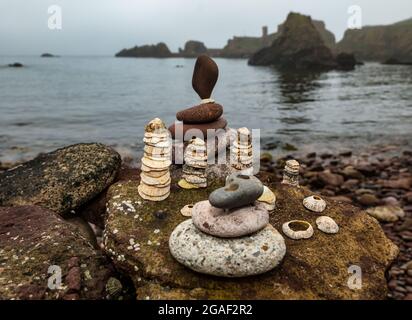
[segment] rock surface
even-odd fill
[[[260,231],[250,236],[237,238],[224,239],[207,235],[196,228],[190,219],[179,224],[170,236],[169,245],[171,253],[180,263],[193,270],[202,273],[224,277],[242,277],[264,273],[276,267],[282,260],[286,252],[286,248],[284,240],[278,231],[269,225]]]
[[[192,210],[192,216],[193,224],[199,229],[205,233],[211,235],[224,238],[237,237],[241,237],[259,231],[267,225],[269,221],[269,214],[263,205],[259,204],[252,206],[248,206],[232,210],[227,212],[223,209],[216,208],[211,206],[210,202],[206,200],[195,204]]]
[[[93,198],[105,189],[114,181],[121,164],[120,156],[115,151],[101,144],[79,144],[66,147],[47,154],[41,154],[36,158],[17,167],[0,174],[0,206],[39,205],[62,215],[68,214]]]
[[[101,252],[94,250],[91,244],[76,231],[76,229],[53,212],[36,206],[24,206],[20,207],[0,207],[0,299],[102,299],[105,295],[105,285],[107,280],[113,272],[111,264]],[[48,287],[48,283],[55,283],[51,277],[57,273],[48,271],[50,266],[57,266],[61,268],[62,280],[62,288],[54,290]]]
[[[316,231],[311,239],[297,241],[285,238],[287,252],[281,264],[271,271],[261,275],[233,280],[198,274],[181,265],[171,256],[168,246],[169,236],[176,226],[188,219],[179,212],[184,205],[207,199],[210,192],[223,185],[225,181],[213,179],[208,188],[199,190],[181,190],[172,185],[173,191],[168,199],[163,202],[154,204],[143,201],[138,195],[136,182],[122,182],[111,187],[108,194],[108,206],[109,210],[104,239],[106,251],[113,256],[115,265],[125,273],[130,275],[136,287],[137,299],[384,299],[387,293],[384,273],[398,253],[397,247],[387,239],[377,221],[352,205],[325,198],[329,205],[323,213],[338,222],[341,231],[335,235],[329,235]],[[277,204],[275,211],[270,216],[270,223],[279,230],[284,222],[296,219],[306,220],[315,226],[315,221],[318,216],[307,211],[302,205],[303,198],[313,194],[304,187],[296,188],[270,183],[269,178],[263,182],[275,192]],[[353,263],[362,267],[363,285],[361,290],[351,290],[347,285],[349,275],[348,269]],[[136,210],[135,214],[125,212],[120,204],[124,201],[131,201]]]

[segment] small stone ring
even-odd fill
[[[309,222],[301,220],[293,220],[288,222],[287,222],[282,225],[282,230],[285,235],[292,239],[298,240],[299,239],[306,239],[311,238],[314,232],[313,228]]]

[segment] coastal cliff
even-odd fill
[[[366,61],[375,61],[384,62],[388,60],[397,61],[400,63],[412,63],[412,19],[408,19],[397,23],[385,26],[367,26],[359,30],[347,30],[344,35],[344,37],[337,45],[337,50],[340,52],[344,51],[354,53],[355,57],[358,59]]]

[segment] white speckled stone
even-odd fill
[[[192,217],[193,223],[197,228],[206,233],[211,235],[225,238],[245,236],[258,231],[265,227],[269,222],[269,216],[268,212],[261,203],[257,203],[253,206],[248,206],[240,208],[228,210],[213,207],[208,200],[204,200],[195,204],[192,211]]]
[[[323,232],[330,234],[334,234],[338,233],[339,229],[339,227],[335,221],[331,218],[327,216],[321,216],[316,219],[317,228]]]
[[[197,229],[194,225],[191,218],[178,225],[172,233],[169,239],[169,244],[170,252],[177,261],[189,268],[197,272],[224,277],[240,277],[260,274],[269,271],[278,265],[283,258],[286,252],[286,247],[285,242],[281,234],[270,224],[260,231],[249,236],[238,238],[231,238],[227,239],[210,236]]]

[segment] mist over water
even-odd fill
[[[113,146],[122,152],[140,153],[143,146],[144,125],[155,117],[159,117],[168,125],[174,122],[176,112],[199,103],[199,98],[190,86],[195,59],[122,59],[110,57],[66,57],[47,59],[36,57],[0,57],[0,66],[19,60],[27,67],[21,68],[0,67],[0,161],[13,161],[32,158],[40,152],[50,151],[73,143],[86,142],[100,142]],[[409,145],[412,134],[412,66],[388,66],[377,64],[368,64],[358,67],[354,72],[300,73],[281,73],[270,67],[248,67],[246,60],[215,59],[220,69],[220,76],[213,96],[224,108],[224,114],[230,127],[236,128],[245,126],[251,129],[261,129],[261,147],[281,152],[288,142],[302,151],[350,148],[360,149],[373,145],[388,144]]]

